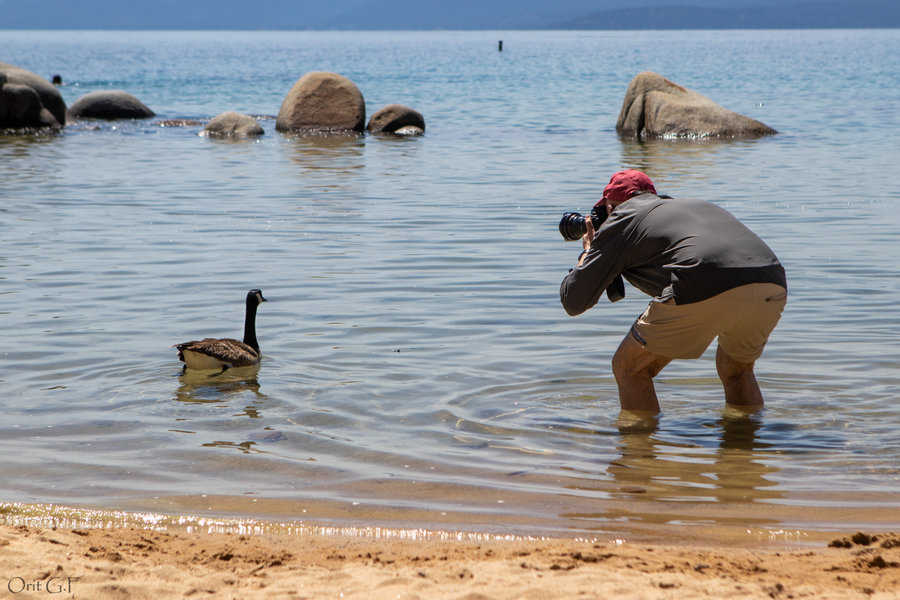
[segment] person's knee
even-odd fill
[[[632,378],[651,379],[656,376],[659,372],[670,360],[650,353],[641,346],[629,339],[626,340],[613,355],[612,362],[612,370],[617,380]]]
[[[719,376],[722,381],[734,381],[753,374],[753,370],[755,361],[747,363],[738,361],[732,357],[720,347],[717,350],[716,361],[716,365]]]
[[[612,358],[612,369],[617,380],[632,377],[639,373],[640,369],[641,347],[629,337],[626,337],[617,349]]]
[[[619,380],[630,375],[631,371],[628,358],[622,348],[620,347],[614,354],[612,358],[611,364],[614,376]]]

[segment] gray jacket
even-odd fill
[[[595,305],[608,285],[619,273],[634,286],[661,302],[673,298],[678,305],[701,301],[733,288],[750,283],[774,283],[787,288],[784,269],[771,249],[757,236],[727,211],[709,202],[690,199],[663,199],[650,192],[633,197],[616,207],[596,232],[583,264],[570,270],[560,286],[561,303],[569,315],[578,315]]]

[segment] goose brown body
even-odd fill
[[[259,363],[261,354],[256,336],[255,323],[256,312],[259,303],[266,301],[259,289],[253,289],[247,293],[243,341],[229,338],[207,338],[181,343],[174,346],[178,351],[178,358],[185,363],[186,368],[202,370],[225,369],[232,367],[252,366]]]
[[[227,338],[220,339],[212,338],[206,338],[202,340],[185,342],[174,346],[179,350],[178,358],[191,368],[204,368],[208,369],[247,366],[259,363],[260,353],[252,347],[238,340]]]

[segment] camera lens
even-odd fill
[[[568,241],[575,241],[581,238],[587,232],[585,221],[585,217],[579,213],[575,212],[568,212],[564,214],[559,223],[559,231],[563,238]]]

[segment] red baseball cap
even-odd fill
[[[616,204],[620,203],[639,193],[647,191],[656,194],[656,190],[652,181],[645,173],[634,169],[626,169],[613,174],[608,185],[604,189],[602,197],[602,201],[610,201]]]

